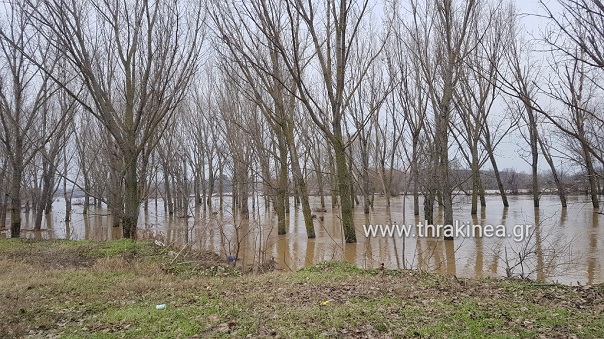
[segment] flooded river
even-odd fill
[[[556,196],[543,196],[539,210],[532,208],[532,196],[509,196],[510,208],[503,208],[498,196],[487,196],[487,207],[481,210],[475,218],[471,218],[469,197],[457,197],[453,216],[461,223],[502,226],[510,236],[517,224],[533,226],[522,241],[513,237],[481,236],[457,238],[453,241],[445,241],[440,237],[418,237],[417,226],[410,228],[414,232],[406,237],[365,237],[364,225],[416,225],[424,220],[413,216],[412,198],[392,197],[390,209],[386,208],[384,199],[376,197],[373,211],[367,216],[359,206],[355,212],[355,223],[358,243],[344,244],[338,216],[328,207],[326,212],[316,212],[314,221],[317,239],[307,239],[301,210],[291,207],[286,235],[277,236],[276,216],[271,209],[265,210],[261,203],[255,205],[248,221],[234,218],[227,198],[223,212],[211,212],[191,207],[187,217],[181,214],[165,217],[162,202],[150,201],[148,211],[142,210],[138,224],[142,236],[180,247],[187,243],[197,250],[212,251],[225,257],[234,256],[241,267],[261,269],[263,264],[273,264],[280,270],[296,270],[313,263],[332,259],[345,260],[361,267],[373,267],[402,268],[435,271],[460,277],[504,276],[509,275],[556,281],[567,284],[592,284],[604,282],[604,215],[597,214],[585,196],[568,197],[568,209],[562,210]],[[28,231],[33,223],[33,215],[24,215],[23,236],[30,238],[61,238],[103,240],[121,238],[121,229],[112,227],[109,212],[105,209],[91,207],[88,215],[82,215],[82,206],[74,206],[70,224],[65,222],[64,202],[60,200],[53,205],[54,211],[45,221],[44,230],[39,232]],[[316,208],[319,204],[318,198],[312,198],[311,205]],[[440,222],[441,210],[434,208],[439,213],[435,223]],[[9,232],[5,231],[1,235],[6,238]],[[330,206],[328,197],[325,205]]]

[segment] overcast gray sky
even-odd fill
[[[507,136],[498,147],[497,152],[498,167],[501,169],[511,168],[519,171],[530,172],[530,164],[523,158],[529,159],[520,155],[523,153],[526,155],[528,146],[518,131]],[[528,35],[526,39],[536,38],[540,38],[547,23],[546,19],[538,17],[538,14],[544,14],[543,7],[538,0],[515,0],[518,12],[525,14],[521,19]],[[554,11],[560,7],[555,0],[546,0],[545,3]],[[548,168],[544,159],[540,158],[540,169],[544,170]],[[487,168],[492,168],[488,162],[485,166]]]

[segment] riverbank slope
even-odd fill
[[[33,241],[0,239],[0,337],[74,338],[133,337],[173,338],[216,337],[311,337],[317,336],[375,338],[405,337],[432,338],[457,337],[489,337],[604,338],[604,286],[568,286],[522,281],[487,279],[459,279],[421,272],[362,269],[340,262],[321,263],[296,272],[273,272],[257,275],[243,273],[216,255],[177,252],[145,242],[118,241],[102,242],[80,241]],[[166,308],[158,310],[155,306],[163,304]]]

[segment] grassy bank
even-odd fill
[[[604,338],[604,286],[576,287],[501,280],[460,280],[439,275],[405,271],[362,270],[341,262],[322,263],[293,273],[242,274],[216,256],[209,255],[185,257],[148,243],[124,241],[100,242],[0,240],[0,337],[150,337],[313,337],[320,336],[343,337],[525,337]],[[156,310],[156,304],[166,304],[165,310]]]

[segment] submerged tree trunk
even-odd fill
[[[540,191],[539,187],[538,174],[538,136],[537,123],[534,114],[533,110],[529,107],[527,107],[527,112],[529,123],[529,141],[531,152],[531,162],[532,184],[532,190],[534,205],[534,207],[539,207]]]
[[[169,215],[173,215],[174,211],[174,207],[173,200],[172,191],[170,183],[170,177],[168,172],[168,168],[165,163],[163,168],[164,190],[164,211]]]
[[[84,201],[83,212],[81,212],[85,215],[88,214],[90,202],[90,179],[89,179],[87,171],[86,170],[85,172],[83,168],[84,188]]]
[[[414,215],[417,216],[420,214],[419,197],[419,185],[420,175],[417,150],[418,146],[418,139],[416,134],[414,134],[413,138],[412,153],[413,151],[411,163],[411,167],[413,179],[413,193],[414,211]]]
[[[63,149],[64,170],[63,173],[63,194],[65,202],[65,222],[68,223],[71,221],[72,204],[71,201],[73,191],[69,194],[68,195],[67,188],[67,178],[68,164],[67,155],[65,149]]]
[[[472,190],[471,211],[471,215],[476,215],[478,206],[478,199],[480,184],[480,177],[478,153],[478,146],[475,140],[472,150],[472,160],[471,158],[472,166]]]
[[[224,164],[221,156],[220,158],[219,156],[218,165],[219,174],[218,183],[219,206],[219,211],[223,211],[224,203],[224,179],[223,181],[224,173],[224,168],[223,170]]]
[[[432,188],[428,188],[426,191],[424,198],[424,220],[425,218],[427,224],[429,225],[433,225],[434,223],[434,206],[435,198],[434,191]]]
[[[353,210],[357,205],[361,204],[360,203],[356,195],[356,189],[355,185],[356,183],[352,175],[353,166],[352,157],[353,159],[352,153],[352,149],[350,146],[348,149],[348,155],[346,158],[348,163],[347,165],[347,169],[349,181],[350,198],[352,203],[351,206]]]
[[[592,205],[595,209],[599,208],[599,201],[597,183],[597,174],[594,168],[592,158],[588,148],[582,142],[582,148],[585,164],[590,191],[591,201],[592,199]]]
[[[208,188],[206,204],[211,211],[212,207],[212,197],[214,193],[215,187],[214,163],[211,156],[212,155],[208,156]]]
[[[43,215],[51,212],[53,198],[52,194],[54,186],[54,174],[55,168],[53,162],[54,162],[54,158],[52,154],[45,154],[46,159],[43,159],[42,172],[42,189],[36,205],[35,212],[34,230],[41,230]]]
[[[509,204],[505,190],[504,184],[503,184],[496,160],[493,150],[491,146],[490,134],[488,131],[488,126],[485,126],[485,130],[487,134],[485,137],[485,144],[486,150],[490,160],[493,170],[495,176],[499,191],[504,207],[509,207]]]
[[[437,113],[435,145],[436,143],[436,155],[438,158],[438,165],[437,169],[439,177],[439,189],[438,193],[442,200],[442,205],[444,210],[443,217],[443,223],[446,227],[445,231],[449,230],[453,224],[452,186],[450,180],[448,144],[448,140],[450,112],[450,105],[452,98],[453,86],[451,78],[453,74],[448,74],[445,83],[446,83],[443,98],[440,104],[439,112]],[[445,240],[452,240],[452,238],[445,233]]]
[[[275,207],[278,221],[278,235],[286,234],[286,203],[289,204],[288,193],[288,188],[289,184],[288,179],[287,150],[287,144],[284,136],[282,134],[278,139],[279,156],[278,163],[278,181]]]
[[[362,183],[363,207],[364,214],[369,214],[372,206],[370,195],[370,191],[369,164],[368,139],[363,134],[360,141],[361,145],[362,170],[361,168]],[[350,156],[350,161],[352,161],[352,156]],[[389,193],[384,192],[386,196]]]
[[[552,157],[544,142],[541,138],[537,138],[543,155],[546,161],[550,167],[551,171],[558,193],[559,198],[561,203],[561,207],[566,208],[567,206],[566,194],[564,186],[559,176],[557,171]]]
[[[348,163],[346,155],[346,148],[341,131],[341,127],[337,122],[334,126],[334,137],[336,141],[333,146],[335,157],[335,163],[337,175],[339,196],[340,200],[342,225],[346,243],[356,243],[356,236],[353,218],[353,203],[351,193],[351,187],[350,172],[348,167]]]
[[[325,208],[325,198],[324,189],[323,184],[324,186],[323,177],[323,173],[319,170],[317,171],[316,172],[318,189],[318,193],[320,197],[320,204],[321,208]]]
[[[288,119],[288,125],[285,134],[289,148],[290,157],[292,162],[292,173],[294,178],[295,184],[299,189],[305,226],[308,238],[311,239],[316,237],[312,216],[307,185],[302,172],[300,164],[298,152],[296,148],[294,139],[293,120],[291,116]],[[324,201],[322,198],[322,207],[324,207]]]

